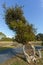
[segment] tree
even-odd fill
[[[22,8],[20,6],[17,6],[13,7],[4,9],[6,10],[5,13],[5,21],[9,28],[15,32],[16,32],[15,39],[17,42],[21,42],[22,44],[26,44],[30,41],[35,39],[35,29],[32,24],[29,24],[24,16],[24,14]]]
[[[41,41],[42,41],[41,45],[43,45],[43,33],[38,33],[36,36],[36,40]]]
[[[41,33],[40,33],[36,35],[36,39],[42,41],[43,41],[43,34]]]
[[[5,38],[6,38],[6,35],[4,33],[0,32],[0,39]]]

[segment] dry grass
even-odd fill
[[[0,65],[43,65],[43,58],[41,59],[36,63],[31,62],[30,64],[26,63],[28,62],[22,57],[24,56],[19,55],[17,56],[16,56],[8,60],[4,63],[0,64]]]

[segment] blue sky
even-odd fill
[[[7,6],[10,7],[13,5],[14,6],[17,4],[23,6],[24,5],[23,9],[25,18],[26,18],[28,22],[33,24],[35,27],[36,29],[37,27],[37,33],[43,33],[43,0],[0,0],[0,32],[1,32],[5,33],[8,37],[12,37],[14,34],[15,33],[11,31],[5,23],[5,22],[4,18],[3,20],[4,14],[3,10],[4,12],[2,5],[4,3],[6,3]]]

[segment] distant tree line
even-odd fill
[[[5,35],[4,33],[0,32],[0,41],[17,41],[13,38],[15,37],[10,38]],[[37,33],[39,34],[35,35],[35,40],[38,41],[43,41],[43,33]],[[43,46],[43,43],[42,44]]]
[[[38,33],[36,36],[36,40],[38,41],[42,41],[42,46],[43,44],[43,33]]]
[[[0,32],[0,41],[13,41],[13,38],[11,38],[7,37],[4,33]]]

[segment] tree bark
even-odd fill
[[[35,50],[34,46],[31,45],[31,46],[33,50],[34,54],[30,56],[26,53],[25,49],[25,45],[23,45],[23,51],[25,58],[29,64],[30,63],[31,63],[32,60],[33,62],[36,61],[35,54]]]
[[[39,54],[39,58],[41,58],[41,50],[38,50]]]
[[[23,51],[25,58],[29,64],[31,62],[31,58],[30,57],[25,51],[25,45],[23,45]]]

